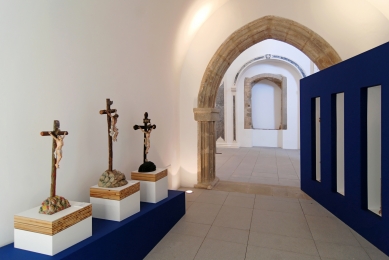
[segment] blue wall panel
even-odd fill
[[[384,252],[389,255],[389,119],[389,78],[389,42],[301,80],[300,84],[301,156],[301,189],[335,215]],[[367,181],[366,104],[366,87],[382,85],[381,95],[382,149],[382,218],[367,209]],[[345,196],[336,192],[336,110],[334,94],[344,92],[345,162]],[[312,100],[316,97],[320,97],[321,165],[321,183],[313,179],[315,154],[314,147],[314,126]]]

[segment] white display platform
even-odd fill
[[[128,184],[124,186],[116,188],[103,188],[96,185],[91,187],[91,194],[90,201],[93,205],[92,210],[92,214],[94,218],[107,219],[105,220],[121,221],[140,211],[140,188],[139,181],[127,180]],[[103,194],[105,191],[107,195],[105,198],[97,197],[92,194],[92,189],[96,190],[100,190]],[[124,198],[120,199],[120,194],[124,194],[122,193],[126,193]],[[109,193],[113,194],[111,193],[116,192],[116,196],[109,196]]]
[[[92,216],[90,216],[68,227],[53,235],[50,235],[14,228],[14,247],[21,249],[39,253],[52,256],[89,237],[92,236]],[[47,222],[48,226],[56,226],[56,223],[61,222],[69,218],[72,213],[75,217],[76,212],[91,205],[90,203],[85,203],[70,201],[71,207],[61,211],[52,215],[39,214],[39,210],[40,206],[15,215],[15,219],[19,217],[30,220],[42,223]],[[50,227],[46,230],[42,232],[50,232]],[[14,226],[17,226],[16,221]],[[36,228],[40,229],[41,227]]]
[[[133,171],[131,174],[131,179],[140,181],[140,201],[145,202],[152,203],[156,203],[168,197],[168,186],[167,169],[158,168],[153,172],[143,172]]]

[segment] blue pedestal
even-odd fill
[[[53,256],[49,256],[18,249],[15,249],[13,243],[0,248],[0,259],[26,259],[31,260],[40,259],[80,259],[84,260],[89,259],[143,259],[152,249],[180,219],[185,213],[185,193],[181,191],[173,191],[169,190],[167,198],[155,204],[142,202],[140,212],[120,222],[111,221],[93,218],[92,223],[92,237],[85,240]]]

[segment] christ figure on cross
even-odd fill
[[[53,134],[53,132],[49,132],[50,136],[54,139],[56,143],[56,147],[54,152],[54,156],[56,159],[56,163],[55,165],[58,170],[59,166],[59,163],[62,158],[62,148],[64,144],[64,141],[65,135],[62,135],[62,136],[58,134],[56,138]]]
[[[111,119],[111,126],[109,134],[112,137],[112,141],[117,141],[117,137],[119,132],[118,133],[118,128],[116,126],[119,115],[118,116],[117,112],[113,112],[116,114],[112,115],[109,109],[105,111],[107,112],[106,113]]]
[[[141,128],[140,129],[144,134],[144,146],[146,147],[145,151],[145,155],[146,153],[147,155],[150,148],[150,136],[153,128],[152,128],[145,130]],[[147,159],[146,160],[147,162]]]

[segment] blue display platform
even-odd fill
[[[0,248],[0,259],[40,259],[84,259],[143,259],[152,249],[181,218],[185,213],[185,193],[181,191],[177,191],[169,190],[167,198],[155,204],[141,202],[141,208],[140,212],[120,222],[111,221],[92,218],[92,236],[85,240],[53,256],[49,256],[18,249],[15,249],[13,243]]]

